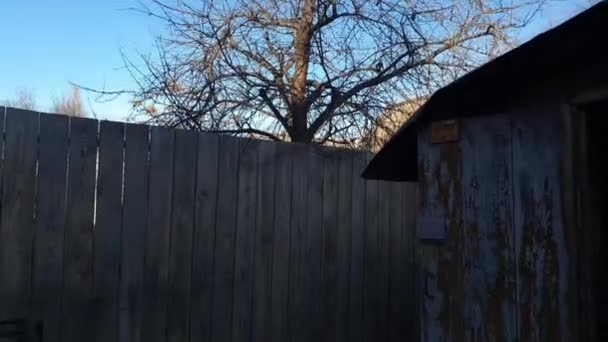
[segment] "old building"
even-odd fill
[[[603,231],[608,222],[607,196],[608,155],[602,148],[608,120],[608,3],[604,1],[572,19],[486,64],[436,92],[392,138],[373,159],[364,173],[365,178],[417,182],[417,262],[419,266],[421,340],[426,341],[606,341],[607,316],[599,313],[606,304],[606,235]]]

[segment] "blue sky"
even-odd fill
[[[150,18],[127,9],[138,5],[135,0],[0,0],[0,100],[12,98],[18,89],[27,89],[35,94],[38,105],[44,110],[49,109],[52,99],[68,91],[69,81],[96,88],[117,89],[133,88],[133,83],[126,71],[122,69],[121,50],[131,54],[138,52],[152,52],[153,35],[162,31],[162,26]],[[555,0],[518,39],[524,41],[572,16],[590,4],[589,0]],[[128,99],[124,97],[108,103],[98,103],[93,95],[83,94],[100,118],[124,120],[129,108]]]

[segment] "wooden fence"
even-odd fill
[[[359,174],[369,158],[367,153],[261,141],[139,125],[51,115],[0,107],[2,140],[0,216],[0,320],[23,318],[42,323],[44,341],[397,341],[414,340],[417,329],[413,240],[414,188],[411,184],[386,183],[360,180]]]

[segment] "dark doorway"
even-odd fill
[[[608,234],[603,232],[608,226],[608,153],[605,142],[608,141],[608,99],[587,104],[582,108],[586,118],[586,165],[587,185],[583,212],[585,216],[584,220],[586,233],[591,233],[591,243],[593,244],[591,254],[591,264],[593,284],[593,301],[597,341],[608,341],[608,315],[605,311],[608,306],[608,256]]]

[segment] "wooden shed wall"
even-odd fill
[[[573,251],[576,247],[570,240],[573,232],[568,230],[564,220],[563,161],[563,127],[561,117],[562,105],[520,107],[515,112],[490,116],[465,118],[460,121],[460,140],[452,143],[431,144],[430,127],[423,128],[418,137],[419,154],[418,233],[421,238],[418,250],[422,272],[421,341],[576,341],[576,277]],[[437,230],[436,222],[445,222],[445,231],[428,234],[428,230]]]

